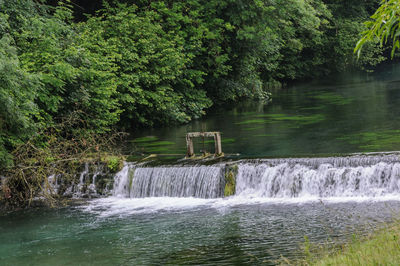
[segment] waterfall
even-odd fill
[[[75,180],[69,182],[71,183],[64,184],[67,188],[61,192],[63,196],[77,198],[98,197],[109,194],[109,190],[107,182],[105,182],[108,177],[108,173],[103,164],[99,163],[92,163],[86,162],[82,171],[76,176],[78,178]],[[50,176],[48,181],[56,179],[55,180],[57,183],[60,178],[62,181],[62,176]]]
[[[93,175],[91,183],[88,188],[91,194],[97,194],[96,185],[96,178],[104,172],[103,165],[100,165],[95,168],[95,171]]]
[[[83,193],[84,195],[83,191],[85,188],[85,183],[89,173],[89,163],[86,162],[84,168],[84,170],[80,173],[79,182],[77,185],[78,186],[71,187],[68,191],[69,194],[71,189],[73,192],[73,197],[78,198],[82,197]]]
[[[337,197],[374,197],[390,195],[400,195],[400,162],[398,154],[376,154],[374,155],[356,155],[344,157],[309,158],[295,158],[244,160],[226,163],[219,163],[211,166],[199,165],[188,166],[180,165],[152,167],[142,164],[126,163],[121,171],[114,178],[113,196],[129,198],[158,197],[181,197],[218,198],[224,196],[225,182],[225,175],[234,165],[236,178],[235,195],[243,197],[286,198],[318,197],[322,198]]]
[[[173,166],[151,167],[139,167],[132,164],[126,164],[122,170],[115,176],[114,191],[114,196],[135,198],[146,197],[161,197],[165,196],[172,197],[187,197],[210,198],[223,197],[224,173],[224,167],[219,165],[211,166]]]
[[[113,194],[114,196],[125,197],[129,197],[130,185],[130,177],[134,177],[132,175],[135,169],[135,164],[129,163],[125,163],[121,171],[116,174],[114,178],[114,187]]]
[[[58,180],[58,176],[55,175],[55,174],[48,176],[48,183],[49,187],[46,188],[47,193],[54,194],[52,193],[56,194],[58,193],[60,185],[59,186]]]
[[[264,160],[243,162],[239,165],[239,169],[236,181],[236,195],[247,196],[277,198],[312,197],[372,197],[399,194],[400,190],[400,163],[398,155],[360,156],[321,158],[297,159],[282,159]]]

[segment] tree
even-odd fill
[[[358,42],[354,50],[359,56],[364,45],[368,42],[375,41],[377,38],[379,41],[381,46],[384,44],[392,44],[391,57],[393,58],[395,51],[400,48],[399,36],[400,36],[400,0],[382,0],[380,7],[376,11],[371,17],[372,20],[365,22],[365,24],[368,29],[362,33],[362,37]]]
[[[54,9],[31,0],[19,0],[17,4],[12,1],[5,1],[0,7],[0,12],[9,24],[8,33],[13,39],[17,50],[17,55],[21,70],[37,76],[43,85],[36,93],[34,101],[38,108],[39,115],[35,118],[38,126],[44,126],[61,121],[63,117],[73,112],[80,114],[80,118],[88,124],[90,130],[101,132],[106,131],[117,122],[120,111],[115,96],[116,89],[114,76],[110,70],[113,66],[102,54],[91,52],[91,46],[80,33],[73,22],[72,8],[68,0],[61,1]]]
[[[17,55],[16,48],[13,44],[13,39],[6,33],[0,34],[0,169],[12,165],[12,158],[9,152],[35,131],[34,117],[38,114],[38,109],[34,101],[38,92],[42,87],[37,75],[28,73],[21,69]],[[4,21],[4,16],[0,16],[0,22],[1,26],[5,26]]]

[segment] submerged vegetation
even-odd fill
[[[325,118],[323,114],[308,115],[296,115],[276,114],[265,114],[261,115],[257,115],[253,117],[257,117],[254,119],[250,119],[240,122],[235,123],[238,125],[249,125],[266,124],[282,122],[290,122],[294,123],[291,126],[307,125],[312,124],[318,123],[325,120]],[[248,129],[246,130],[250,130],[252,129]],[[255,129],[257,128],[252,128]]]
[[[340,105],[344,105],[352,103],[352,99],[350,98],[346,98],[338,94],[337,94],[330,92],[326,92],[318,95],[314,95],[313,98],[323,101],[325,104]]]
[[[342,140],[350,144],[355,145],[359,148],[366,152],[370,152],[384,150],[393,150],[394,147],[400,147],[400,130],[378,130],[374,132],[364,132],[347,136],[340,137],[339,140]]]

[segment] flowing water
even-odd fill
[[[154,167],[138,167],[133,164],[127,164],[116,179],[116,187],[114,190],[114,195],[121,197],[185,197],[208,198],[223,197],[223,181],[224,177],[222,168],[217,166],[188,166]]]
[[[171,264],[272,265],[282,256],[293,258],[303,255],[300,248],[306,235],[313,244],[339,243],[349,241],[354,233],[365,234],[387,222],[397,219],[400,208],[400,152],[381,152],[400,150],[400,84],[397,79],[400,68],[394,66],[372,75],[354,76],[326,82],[312,83],[277,92],[269,104],[247,104],[223,111],[219,110],[203,120],[181,127],[152,130],[132,138],[132,145],[144,153],[177,153],[180,159],[185,152],[184,136],[187,131],[206,130],[220,130],[223,134],[223,150],[227,153],[241,153],[226,160],[196,164],[184,162],[150,164],[129,162],[115,175],[112,196],[86,201],[79,205],[60,209],[31,209],[0,216],[0,265],[165,265]],[[101,167],[94,168],[93,174],[86,164],[79,177],[79,183],[68,192],[77,198],[85,187],[91,193],[96,194],[96,181],[103,171]],[[236,176],[235,196],[224,197],[225,186],[231,173]],[[196,149],[209,149],[210,142],[203,140],[194,144]],[[57,190],[59,176],[50,176],[50,181]],[[355,153],[368,151],[372,154]]]
[[[0,245],[0,265],[167,265],[203,264],[212,265],[250,265],[271,264],[282,255],[290,258],[299,254],[299,247],[307,235],[313,243],[337,242],[351,238],[351,233],[367,231],[380,222],[390,220],[394,212],[400,210],[399,201],[310,201],[301,203],[288,201],[254,202],[238,199],[212,199],[175,198],[121,199],[110,198],[93,200],[88,206],[55,210],[33,210],[16,213],[0,219],[1,240]]]
[[[128,198],[165,197],[221,198],[224,196],[225,178],[227,170],[233,167],[237,168],[236,185],[236,191],[235,195],[247,198],[274,198],[291,199],[298,198],[302,199],[313,197],[320,198],[343,197],[378,197],[390,195],[400,195],[400,152],[391,154],[365,155],[356,155],[344,157],[278,159],[249,160],[231,161],[227,163],[220,163],[209,166],[200,165],[190,166],[185,165],[179,166],[163,166],[151,167],[129,163],[125,164],[124,168],[116,175],[115,180],[114,196]]]

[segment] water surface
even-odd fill
[[[222,140],[223,152],[228,153],[240,153],[241,157],[280,157],[363,152],[389,151],[400,150],[400,65],[388,65],[373,73],[346,74],[292,86],[288,88],[273,91],[272,101],[268,103],[256,102],[244,102],[223,108],[217,108],[204,118],[182,126],[146,130],[133,135],[133,147],[146,153],[169,154],[176,154],[182,157],[185,153],[185,133],[193,131],[221,131],[223,135]],[[195,150],[197,154],[203,149],[213,151],[213,140],[201,139],[195,143]]]
[[[400,201],[343,200],[294,202],[288,201],[251,202],[237,198],[208,200],[188,198],[162,198],[128,199],[110,198],[95,200],[83,206],[58,210],[31,210],[0,217],[0,265],[142,265],[188,264],[251,265],[257,264],[272,265],[281,255],[291,258],[301,255],[300,247],[304,241],[304,236],[308,236],[313,243],[338,242],[351,239],[351,234],[355,232],[367,232],[378,223],[391,220],[394,212],[400,209]]]

